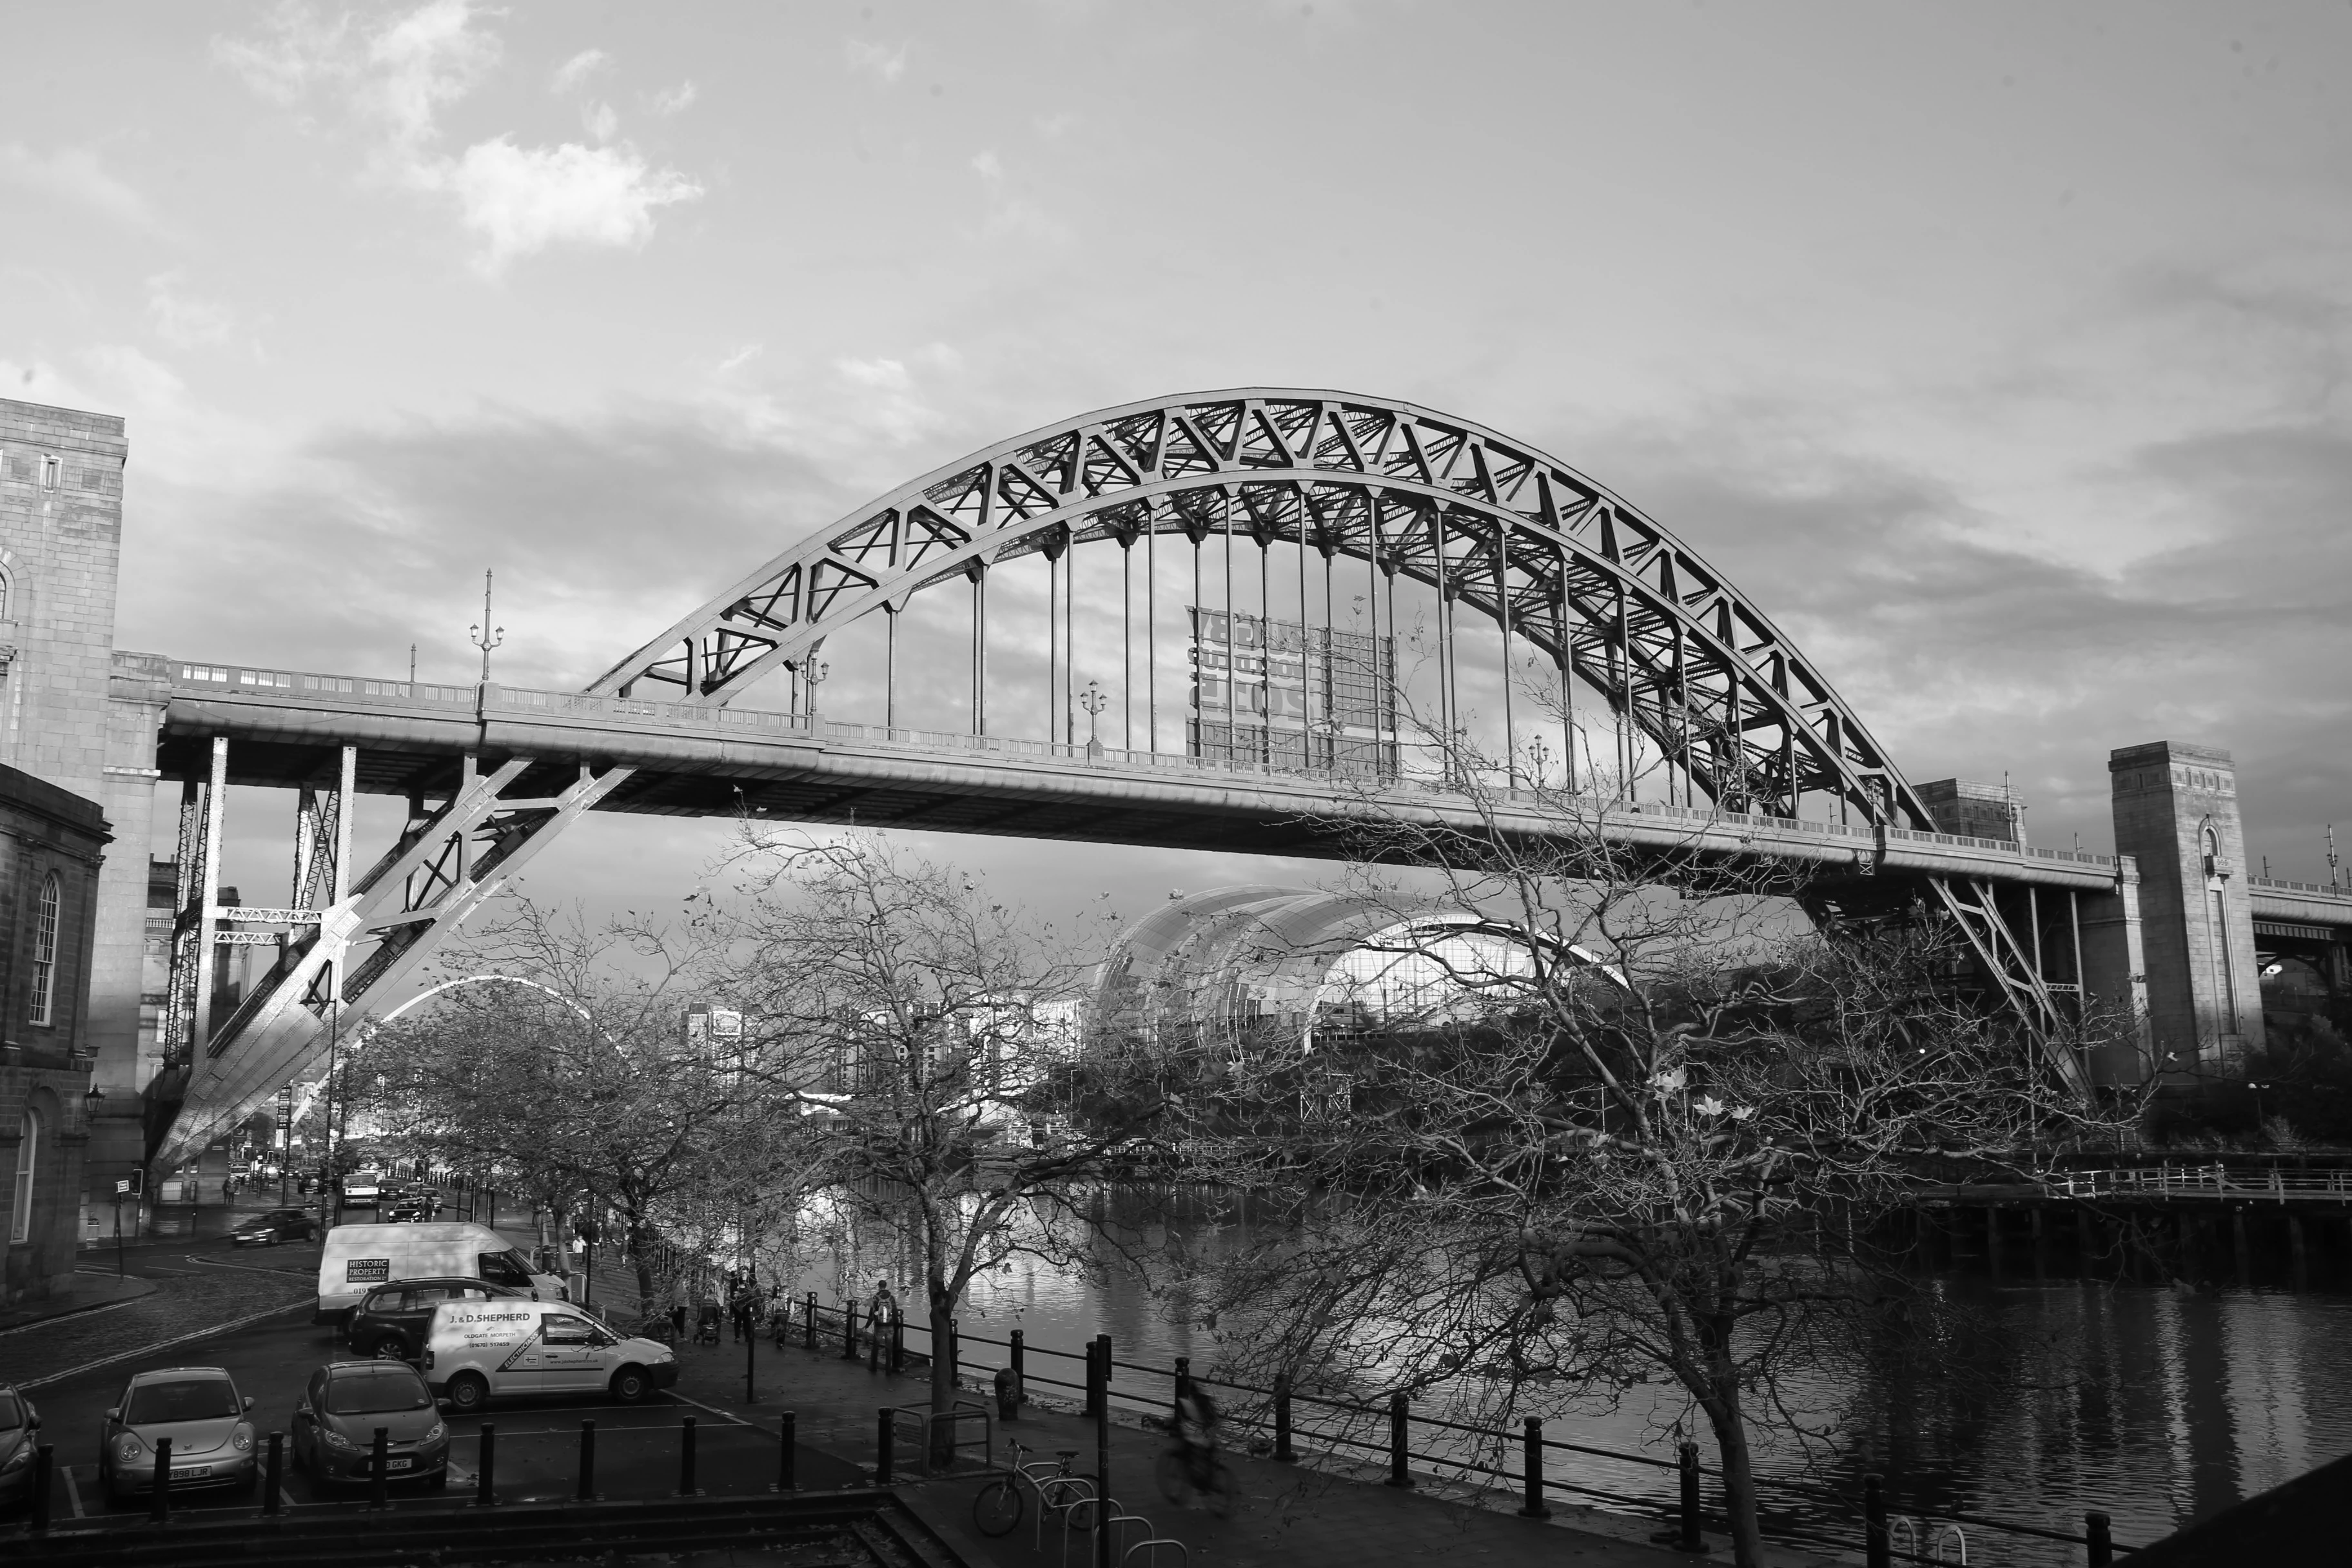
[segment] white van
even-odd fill
[[[507,1239],[488,1226],[473,1223],[346,1224],[330,1230],[322,1247],[314,1323],[341,1326],[370,1289],[384,1283],[414,1279],[476,1279],[530,1291],[535,1300],[565,1300],[563,1281],[557,1276],[532,1274],[528,1262]]]
[[[490,1400],[535,1395],[603,1392],[628,1405],[677,1383],[679,1366],[671,1348],[656,1341],[621,1337],[580,1309],[562,1303],[508,1299],[444,1303],[435,1309],[422,1366],[429,1388],[458,1415],[477,1413]]]

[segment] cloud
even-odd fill
[[[149,310],[158,335],[173,347],[183,350],[226,343],[231,336],[234,322],[227,310],[215,302],[183,293],[181,274],[167,271],[147,279]]]
[[[668,117],[681,112],[695,102],[698,95],[696,84],[689,79],[674,88],[660,89],[650,95],[646,101],[647,108],[656,116]]]
[[[1040,115],[1033,118],[1033,127],[1041,137],[1050,140],[1056,139],[1075,128],[1080,119],[1075,112],[1064,110],[1048,115]]]
[[[740,348],[720,362],[717,368],[722,374],[743,367],[763,353],[763,344],[751,343]]]
[[[845,44],[845,59],[852,72],[868,75],[886,85],[894,85],[904,74],[908,64],[908,46],[902,44],[895,48],[880,44],[850,37]]]
[[[21,142],[0,143],[0,180],[73,204],[128,227],[155,231],[162,226],[143,195],[104,167],[95,148],[63,146],[46,155],[33,152]]]
[[[658,167],[632,143],[620,140],[617,115],[603,102],[583,107],[588,134],[597,143],[520,144],[510,133],[495,136],[452,153],[442,150],[441,112],[470,94],[499,64],[500,40],[479,28],[472,0],[427,0],[361,36],[347,22],[322,23],[310,8],[290,2],[276,10],[258,38],[215,41],[214,53],[266,98],[292,104],[330,85],[347,98],[352,114],[375,136],[374,170],[395,184],[451,199],[465,228],[480,241],[473,264],[486,277],[497,277],[515,261],[558,245],[637,249],[652,237],[659,207],[700,198],[703,187],[675,168]],[[551,84],[557,92],[578,91],[612,64],[603,51],[592,48],[573,56],[555,70]]]
[[[435,167],[435,182],[458,197],[465,224],[485,240],[477,267],[493,276],[511,261],[559,243],[636,247],[651,237],[658,206],[698,198],[702,188],[674,170],[654,170],[633,148],[565,143],[553,147],[520,147],[502,136],[469,147],[460,159]]]
[[[979,232],[983,238],[1024,240],[1047,247],[1059,247],[1075,239],[1075,230],[1030,197],[1013,189],[1004,163],[994,150],[983,150],[969,159],[969,165],[981,176],[990,195],[989,207]]]
[[[613,63],[610,57],[601,49],[591,48],[576,54],[559,67],[551,79],[550,90],[558,95],[569,95],[582,90],[598,75],[610,69]]]

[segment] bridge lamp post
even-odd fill
[[[809,718],[814,721],[817,715],[819,688],[829,677],[829,662],[818,662],[804,668],[802,672],[802,679],[806,689],[806,710]]]
[[[1090,730],[1087,751],[1090,760],[1099,759],[1104,752],[1098,738],[1098,716],[1108,704],[1108,699],[1099,691],[1097,681],[1090,680],[1086,690],[1077,700],[1080,706],[1089,714]]]
[[[492,587],[493,573],[486,569],[484,611],[481,622],[469,627],[469,642],[482,651],[481,684],[488,684],[491,650],[502,645],[504,627],[491,626]]]

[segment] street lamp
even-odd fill
[[[504,627],[491,626],[492,586],[492,572],[486,569],[484,615],[481,622],[469,627],[469,642],[482,651],[481,682],[487,686],[488,679],[491,650],[502,645]]]
[[[1087,749],[1090,758],[1101,756],[1102,750],[1097,732],[1098,716],[1108,704],[1108,698],[1099,691],[1097,681],[1090,680],[1085,692],[1077,699],[1079,706],[1088,712],[1090,721],[1089,741]]]
[[[812,721],[816,718],[818,708],[818,689],[829,676],[829,662],[818,662],[803,668],[802,679],[807,689],[806,711]]]

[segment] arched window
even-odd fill
[[[10,1236],[12,1243],[23,1243],[30,1240],[34,1176],[37,1160],[40,1122],[38,1113],[29,1109],[23,1112],[12,1196],[12,1212]]]
[[[35,933],[31,994],[28,1016],[30,1024],[45,1026],[51,1024],[61,897],[61,880],[54,871],[44,879],[39,894]]]

